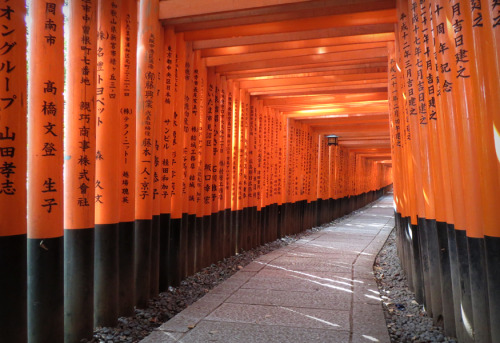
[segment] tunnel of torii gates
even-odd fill
[[[116,326],[118,316],[131,316],[135,307],[146,307],[149,299],[212,263],[239,252],[330,221],[375,200],[393,184],[399,254],[411,289],[446,334],[458,337],[461,342],[500,342],[500,203],[499,199],[500,59],[500,4],[499,0],[320,1],[286,0],[205,1],[201,0],[71,0],[67,6],[59,0],[3,0],[0,5],[0,334],[1,342],[76,342],[91,335],[96,326]]]

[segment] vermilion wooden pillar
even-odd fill
[[[26,9],[23,1],[7,3],[13,11],[6,15],[0,17],[0,25],[5,30],[0,39],[0,46],[4,46],[0,61],[0,77],[3,83],[2,94],[3,101],[0,105],[1,114],[0,119],[0,275],[3,275],[0,285],[0,336],[7,341],[24,343],[27,339],[27,260],[26,242],[27,224],[26,220],[27,210],[26,206],[27,196],[26,184],[27,152],[26,148],[27,136],[27,128],[26,121],[27,109],[26,102],[21,100],[27,97],[26,31],[25,20]]]
[[[136,127],[136,87],[137,35],[137,0],[123,0],[121,4],[121,21],[120,82],[120,170],[119,178],[120,182],[119,190],[120,196],[119,243],[119,316],[131,316],[134,310],[135,282],[134,255],[134,232],[135,210],[135,160],[137,146],[135,137]]]
[[[62,0],[52,1],[37,0],[31,2],[30,52],[30,70],[28,119],[29,123],[28,144],[28,227],[28,343],[44,342],[63,342],[63,318],[63,183],[63,105],[64,73]],[[50,325],[46,324],[50,317]]]
[[[96,129],[96,91],[97,45],[97,0],[74,1],[69,4],[69,25],[67,93],[65,124],[65,154],[72,157],[64,161],[64,225],[65,231],[64,238],[65,322],[64,326],[65,342],[78,342],[83,338],[90,338],[93,332],[94,264],[95,181]]]
[[[161,101],[162,108],[161,139],[160,145],[162,153],[161,160],[162,171],[161,176],[162,188],[160,193],[161,199],[161,216],[162,230],[160,234],[160,244],[161,248],[160,261],[160,291],[164,291],[168,286],[173,285],[173,281],[174,271],[176,267],[174,262],[176,253],[176,247],[170,219],[171,219],[172,209],[171,203],[172,197],[172,186],[174,159],[174,140],[177,134],[174,124],[175,104],[176,46],[176,39],[173,29],[164,28],[164,43],[163,65],[162,70],[164,74]]]
[[[143,308],[147,306],[150,294],[151,264],[151,242],[154,187],[153,183],[154,171],[155,138],[154,133],[155,117],[158,115],[156,111],[157,83],[156,65],[160,46],[163,42],[158,38],[158,0],[140,0],[139,8],[138,50],[142,52],[138,54],[137,65],[136,139],[137,143],[136,158],[136,165],[135,244],[136,292],[135,302],[137,307]]]
[[[98,6],[97,78],[96,82],[97,108],[96,142],[95,214],[95,255],[94,294],[94,326],[113,326],[117,324],[118,314],[119,270],[118,257],[118,227],[120,212],[120,180],[119,176],[120,156],[120,109],[120,62],[118,56],[120,56],[120,11],[121,1],[117,0],[108,1],[100,0]]]
[[[183,172],[184,130],[184,105],[185,83],[185,43],[182,37],[182,33],[175,36],[176,40],[176,48],[174,58],[175,68],[174,87],[175,95],[172,137],[172,158],[171,209],[171,229],[174,239],[174,248],[177,249],[173,253],[175,264],[172,264],[176,269],[174,284],[178,284],[182,280],[183,276],[185,252],[183,246],[181,245],[183,236],[182,231],[183,193],[183,180],[184,176]]]

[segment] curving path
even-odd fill
[[[392,196],[385,196],[364,208],[337,220],[324,228],[290,245],[260,257],[160,327],[140,343],[177,342],[343,342],[349,343],[390,342],[379,295],[372,268],[374,260],[394,226],[393,205]]]

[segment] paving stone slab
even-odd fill
[[[274,325],[309,328],[316,328],[332,330],[349,330],[349,312],[347,311],[300,308],[280,306],[271,306],[242,304],[224,303],[209,315],[205,319],[215,321],[221,321],[268,325]]]
[[[231,303],[265,305],[284,306],[302,308],[311,308],[349,311],[352,294],[345,292],[310,292],[288,291],[283,291],[267,289],[240,289],[228,298],[226,302]]]
[[[353,337],[356,336],[358,340],[366,336],[372,337],[379,340],[375,342],[389,343],[390,341],[385,319],[382,308],[382,304],[370,305],[357,303],[353,303]],[[359,342],[363,342],[361,339]]]
[[[142,343],[167,343],[180,342],[181,338],[184,335],[181,333],[177,333],[167,332],[159,330],[154,330],[149,336],[139,342]]]
[[[250,324],[211,321],[205,320],[182,338],[181,342],[187,343],[202,342],[208,342],[231,343],[237,342],[252,343],[272,343],[295,342],[322,343],[326,342],[345,343],[349,342],[349,331],[315,329],[280,326],[270,326]]]

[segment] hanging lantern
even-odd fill
[[[338,136],[334,135],[326,135],[325,137],[327,138],[327,142],[330,147],[332,145],[337,146],[338,144]]]

